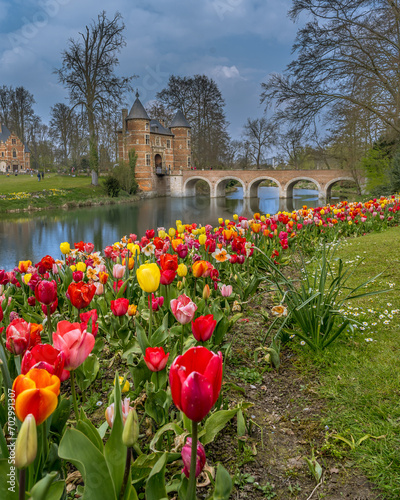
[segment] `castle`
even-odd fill
[[[0,172],[5,173],[24,173],[30,170],[30,152],[28,147],[22,142],[18,136],[13,133],[4,125],[0,123]]]
[[[135,176],[141,190],[148,194],[168,194],[169,184],[163,176],[176,175],[192,168],[191,143],[191,127],[182,112],[178,110],[169,126],[156,120],[150,119],[139,98],[140,94],[136,93],[136,99],[129,113],[127,109],[122,109],[122,129],[118,130],[118,156],[120,160],[128,161],[130,150],[134,149],[137,155]]]

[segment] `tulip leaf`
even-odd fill
[[[230,325],[229,326],[229,321],[226,316],[223,316],[219,322],[218,323],[212,337],[212,340],[215,345],[218,345],[223,341],[224,337],[228,330]]]
[[[164,323],[152,334],[150,341],[150,343],[152,347],[163,346],[165,343],[165,341],[168,337],[168,333]]]
[[[152,373],[147,366],[142,358],[137,365],[133,367],[129,365],[129,369],[132,375],[134,383],[135,388],[137,389],[141,384],[143,385],[146,381],[150,380]]]
[[[102,454],[104,449],[102,440],[96,428],[85,416],[83,411],[81,409],[80,418],[77,424],[76,428],[86,436],[97,448]]]
[[[161,455],[161,456],[150,472],[148,479],[146,483],[145,496],[146,494],[146,500],[167,500],[168,496],[165,486],[165,473],[167,454],[165,453]]]
[[[59,446],[59,456],[64,459],[72,463],[81,473],[85,486],[83,500],[97,500],[100,498],[107,498],[107,500],[116,500],[117,496],[115,492],[114,483],[104,456],[90,440],[81,432],[72,428],[67,428]]]
[[[146,348],[150,347],[150,345],[144,330],[143,328],[137,320],[135,320],[136,334],[143,355],[145,355]]]
[[[152,470],[160,455],[156,453],[151,453],[153,454],[147,455],[143,454],[138,457],[133,464],[131,469],[132,477],[132,483],[136,484],[146,479]]]
[[[154,452],[160,451],[156,449],[158,442],[161,437],[165,432],[172,431],[177,435],[181,435],[184,431],[181,427],[176,424],[172,422],[165,425],[159,429],[157,431],[150,443],[150,450]]]
[[[51,422],[50,429],[54,434],[58,434],[61,438],[64,428],[68,419],[70,415],[71,407],[71,403],[70,399],[63,396],[62,395],[58,406],[54,412],[51,416]]]
[[[42,479],[33,486],[30,493],[31,493],[30,500],[59,500],[62,496],[64,492],[64,481],[59,481],[53,482],[57,475],[56,471],[48,474]]]
[[[213,500],[229,500],[231,492],[233,487],[232,480],[227,470],[219,463],[217,470],[215,482],[215,489],[212,497],[210,498]]]
[[[127,447],[122,443],[123,424],[121,398],[121,390],[119,382],[118,372],[116,372],[115,379],[118,382],[114,384],[114,419],[111,433],[104,448],[105,457],[115,485],[116,492],[120,491],[122,486],[126,457]]]
[[[91,353],[81,365],[75,370],[77,384],[82,392],[86,390],[95,380],[98,374],[100,366],[97,356],[95,354]]]
[[[207,419],[204,425],[203,430],[199,433],[199,437],[203,445],[205,445],[213,441],[216,436],[237,413],[240,409],[240,406],[231,410],[221,410],[214,413]]]
[[[133,278],[128,278],[121,286],[116,296],[116,299],[122,298],[124,294],[127,286],[128,284],[132,279]]]
[[[147,391],[147,398],[145,404],[145,410],[148,415],[153,418],[158,425],[162,425],[165,419],[166,414],[165,405],[168,397],[165,391],[161,390],[157,392],[153,392]]]
[[[246,433],[246,429],[244,416],[242,411],[241,408],[238,412],[237,417],[237,429],[238,437],[243,437]]]

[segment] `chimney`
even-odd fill
[[[160,119],[159,121],[161,125],[165,128],[166,127],[165,120],[164,119]]]

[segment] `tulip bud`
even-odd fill
[[[123,431],[122,437],[122,441],[125,446],[130,447],[134,446],[138,439],[139,435],[139,424],[137,412],[133,409],[131,409],[128,414]]]
[[[17,468],[22,469],[28,467],[35,460],[37,452],[37,433],[35,417],[31,414],[28,414],[24,420],[17,438],[15,445],[15,461],[14,463]]]
[[[189,478],[190,467],[191,461],[191,455],[192,439],[188,437],[186,444],[183,446],[181,454],[184,465],[182,472]],[[206,460],[206,456],[204,446],[198,441],[197,446],[196,466],[195,475],[196,479],[200,474],[205,466]]]
[[[210,288],[208,284],[206,284],[203,289],[203,298],[204,300],[208,300],[210,296],[211,292]]]

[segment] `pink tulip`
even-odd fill
[[[126,267],[119,264],[115,264],[113,267],[113,276],[115,279],[119,279],[123,278],[125,273]]]
[[[165,353],[163,347],[147,347],[145,353],[144,360],[147,366],[152,372],[156,372],[160,371],[164,369],[168,361],[169,353]]]
[[[115,300],[111,300],[110,304],[112,313],[116,316],[123,316],[127,313],[129,305],[129,300],[125,298],[120,298]]]
[[[96,288],[95,295],[102,295],[104,292],[104,285],[102,283],[96,282],[94,284]]]
[[[65,354],[65,362],[64,369],[69,370],[74,370],[84,362],[91,352],[94,346],[95,341],[95,337],[86,330],[86,326],[79,323],[71,323],[65,320],[62,320],[57,325],[57,331],[53,333],[53,344],[55,348],[61,351]]]
[[[186,324],[192,321],[197,308],[196,304],[187,296],[183,294],[176,299],[171,300],[170,303],[172,312],[175,317],[180,324]]]
[[[223,297],[229,297],[232,293],[233,290],[232,285],[227,285],[223,284],[220,288],[221,294]]]
[[[133,408],[129,406],[130,400],[129,398],[125,398],[122,402],[122,410],[123,424],[125,424],[127,418],[129,413]],[[105,414],[108,425],[112,428],[114,420],[114,403],[111,404],[111,405],[106,408]]]
[[[184,465],[182,471],[188,479],[189,477],[190,470],[191,456],[192,438],[189,437],[186,442],[186,443],[183,447],[181,452],[182,458]],[[199,442],[197,442],[197,447],[196,468],[195,477],[197,478],[202,471],[205,465],[206,461],[206,456],[204,446]]]

